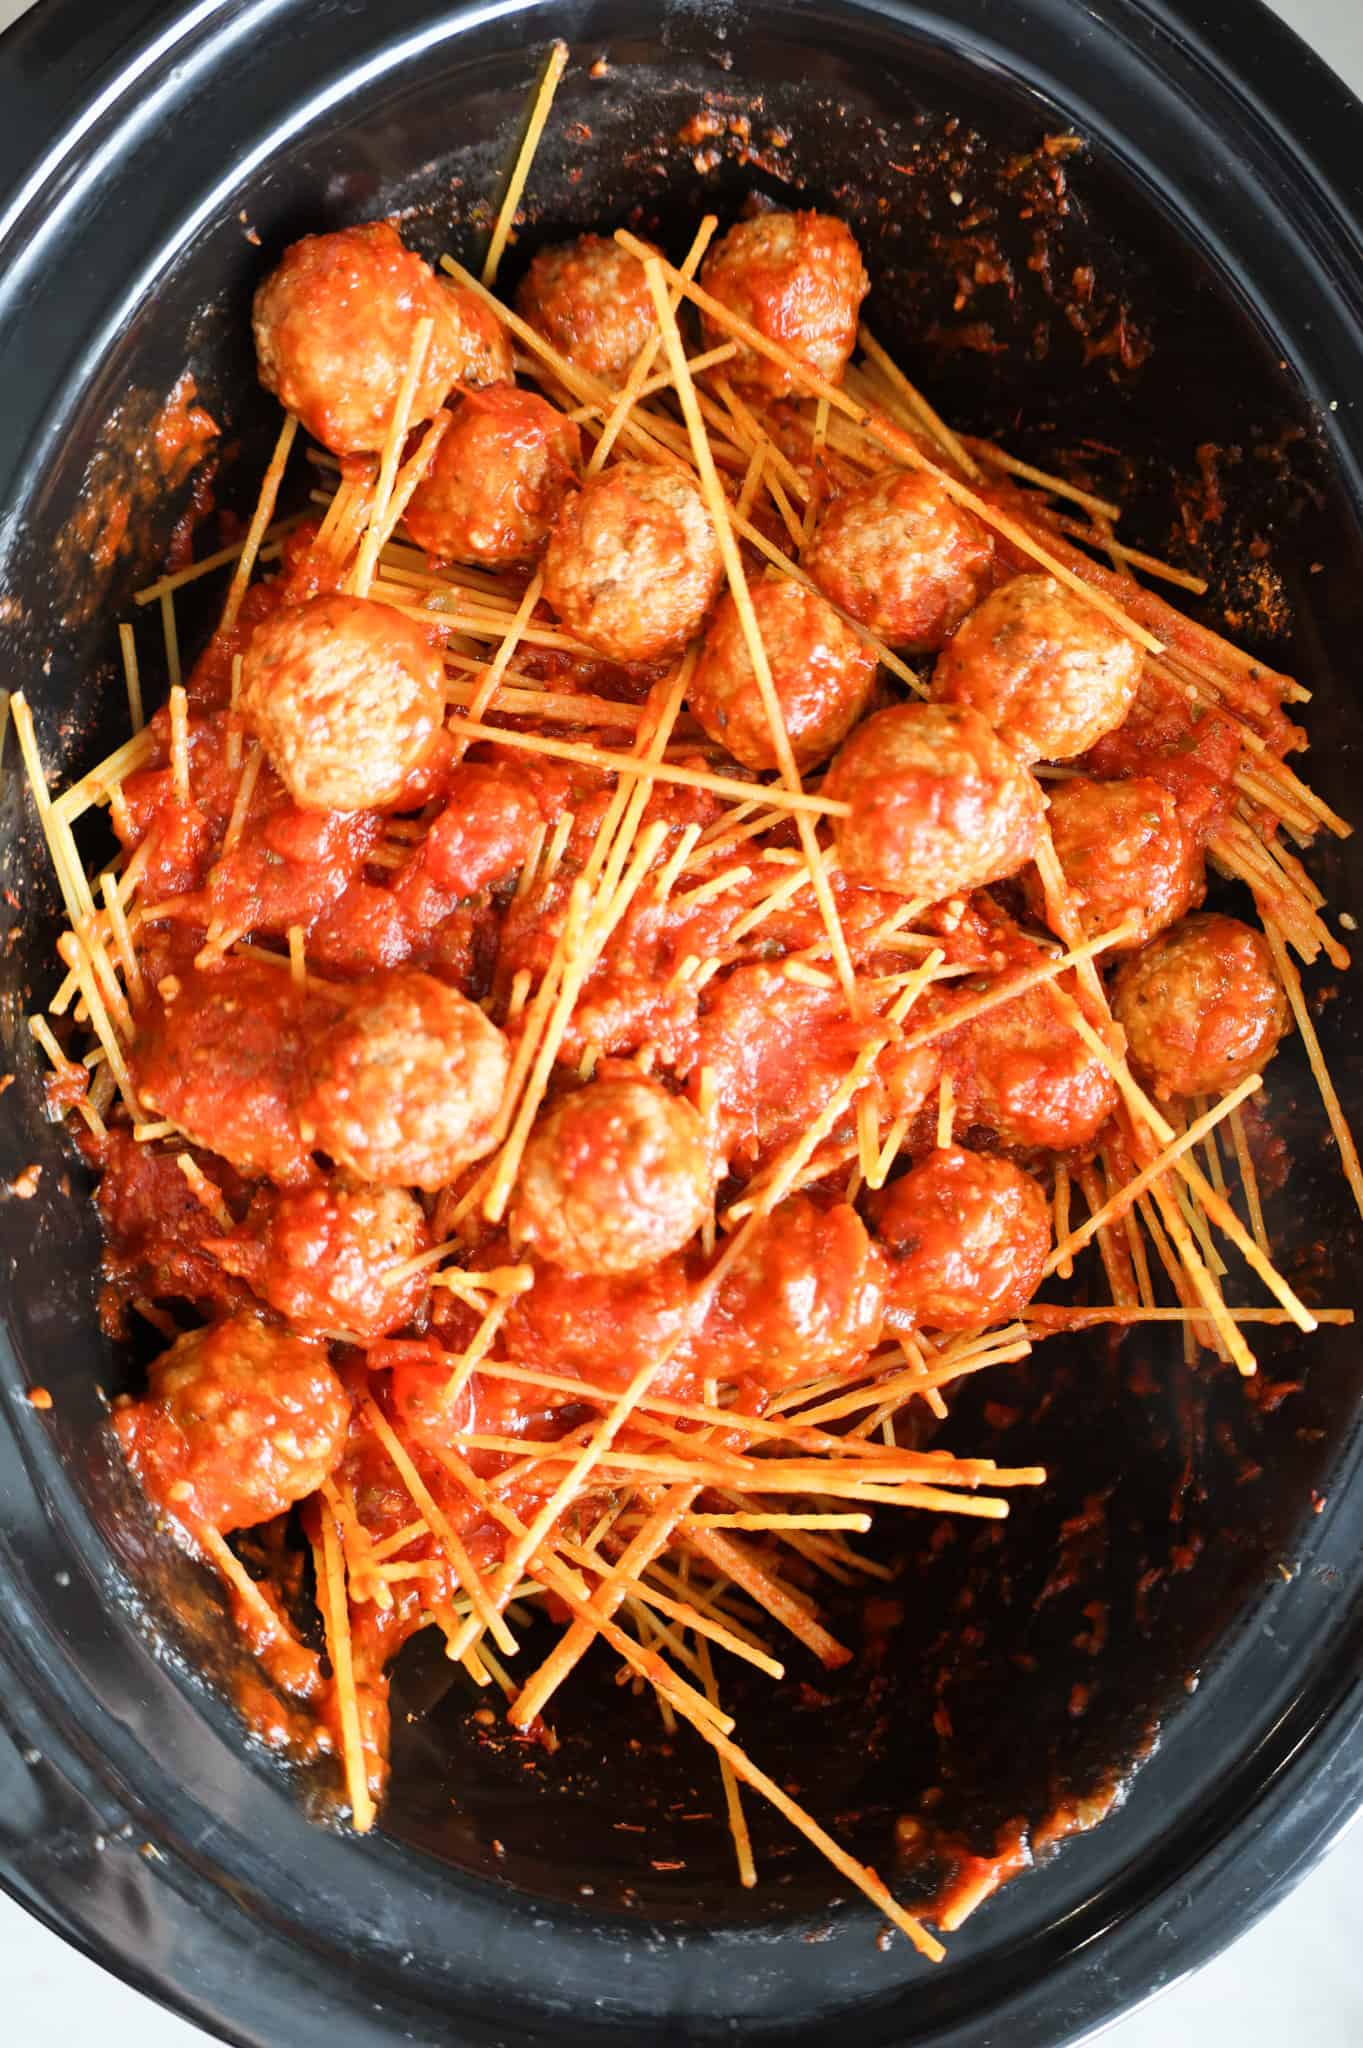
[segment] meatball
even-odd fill
[[[254,631],[243,660],[240,707],[296,804],[307,810],[353,811],[397,802],[442,727],[445,707],[443,659],[416,624],[387,605],[339,594],[323,594],[270,615]]]
[[[428,1276],[418,1273],[395,1285],[390,1283],[391,1271],[427,1248],[430,1234],[420,1204],[404,1189],[334,1184],[256,1200],[240,1234],[210,1243],[225,1270],[247,1281],[261,1298],[304,1334],[376,1339],[412,1320],[425,1295]]]
[[[1043,815],[1043,797],[1033,777],[974,710],[910,701],[884,709],[861,724],[835,758],[823,782],[823,796],[850,804],[851,815],[833,820],[834,840],[844,872],[858,881],[932,901],[1016,874],[1035,851]]]
[[[962,1114],[993,1132],[1006,1145],[1024,1151],[1079,1152],[1093,1143],[1116,1107],[1118,1093],[1104,1064],[1090,1051],[1064,1014],[1051,988],[1045,983],[991,1009],[960,1029],[948,1051]]]
[[[410,500],[403,518],[414,541],[431,555],[496,568],[528,565],[539,559],[562,503],[574,487],[580,463],[580,435],[577,426],[536,394],[506,384],[484,392],[470,392],[460,400],[430,468]]]
[[[958,507],[936,478],[917,472],[888,471],[834,498],[820,520],[805,562],[812,579],[836,606],[894,647],[921,654],[937,652],[953,628],[981,599],[991,576],[995,546],[989,529],[972,514]]]
[[[966,1330],[1006,1320],[1024,1308],[1039,1285],[1051,1243],[1050,1206],[1041,1186],[1029,1175],[1007,1160],[953,1146],[937,1149],[872,1200],[873,1220],[888,1257],[887,1295],[893,1321],[944,1331]]]
[[[626,1275],[573,1275],[555,1266],[537,1266],[532,1288],[514,1300],[502,1327],[502,1347],[509,1357],[605,1386],[627,1385],[642,1366],[676,1343],[684,1330],[690,1291],[685,1262],[673,1256],[639,1272]],[[659,1392],[685,1370],[681,1346],[654,1387]]]
[[[1123,722],[1137,694],[1143,657],[1138,646],[1095,609],[1048,574],[1017,575],[991,592],[962,622],[937,659],[931,690],[935,700],[966,705],[980,712],[1022,760],[1066,760],[1080,754]]]
[[[543,1115],[527,1145],[509,1220],[513,1239],[529,1245],[540,1257],[575,1273],[616,1275],[650,1265],[683,1247],[704,1223],[712,1200],[712,1169],[702,1120],[692,1106],[625,1063],[604,1065],[595,1079],[558,1102]]]
[[[476,1005],[430,975],[408,969],[373,978],[342,1016],[308,1046],[297,1114],[304,1138],[354,1175],[379,1185],[440,1189],[464,1165],[489,1151],[510,1066],[505,1038]]]
[[[739,966],[712,987],[699,1026],[697,1052],[689,1086],[698,1093],[707,1068],[713,1088],[713,1112],[718,1146],[731,1157],[754,1163],[807,1128],[842,1082],[868,1036],[867,1028],[851,1020],[842,991],[809,986],[786,978],[779,962],[760,961]]]
[[[798,1195],[781,1204],[758,1228],[711,1300],[696,1342],[697,1363],[705,1373],[723,1379],[750,1377],[772,1390],[854,1363],[874,1348],[881,1334],[885,1264],[854,1209],[843,1203],[826,1210]]]
[[[856,345],[859,308],[870,286],[857,242],[842,219],[810,211],[770,211],[736,223],[711,249],[702,268],[702,284],[715,299],[829,382],[838,383]],[[782,398],[798,388],[797,380],[771,360],[742,344],[728,372],[737,385],[764,397]],[[710,316],[702,316],[707,342],[718,343],[730,337]]]
[[[423,259],[406,249],[392,225],[378,222],[302,239],[293,244],[254,296],[254,328],[260,380],[317,440],[339,455],[376,451],[383,447],[419,323],[429,316],[435,323],[413,402],[411,424],[430,418],[456,384],[485,386],[512,376],[511,344],[499,320],[474,293],[440,282]]]
[[[594,651],[622,664],[643,664],[680,651],[699,629],[722,581],[722,557],[700,489],[688,475],[640,462],[624,461],[595,476],[561,509],[544,560],[544,595],[558,618]]]
[[[619,384],[656,329],[655,309],[641,262],[611,239],[586,234],[574,242],[542,248],[532,260],[515,298],[520,315],[575,367],[612,385]]]
[[[299,1186],[315,1175],[293,1113],[290,1099],[301,1055],[305,1011],[286,973],[234,955],[211,973],[191,971],[164,978],[139,1014],[129,1068],[144,1108],[174,1122],[192,1143],[221,1156],[246,1177],[266,1177],[282,1186]]]
[[[875,683],[876,660],[824,599],[787,578],[754,582],[750,593],[796,764],[803,770],[825,759],[844,739],[866,709]],[[761,771],[778,767],[777,755],[733,596],[724,596],[710,621],[687,699],[692,712],[706,732],[748,768]]]
[[[272,1519],[317,1490],[341,1458],[350,1419],[350,1403],[322,1347],[269,1326],[244,1312],[180,1337],[151,1367],[148,1395],[121,1408],[113,1418],[124,1452],[151,1501],[191,1527],[196,1523],[223,1533]]]
[[[1159,782],[1145,776],[1118,783],[1076,777],[1052,788],[1048,819],[1057,858],[1063,869],[1084,939],[1095,937],[1134,915],[1139,922],[1121,950],[1137,947],[1201,902],[1204,891],[1203,861],[1196,838],[1186,830],[1176,798]],[[1046,900],[1037,875],[1031,871],[1023,884],[1029,910],[1044,921]]]
[[[1113,1011],[1126,1034],[1132,1069],[1162,1099],[1222,1094],[1265,1064],[1290,1026],[1290,1010],[1263,934],[1229,916],[1198,912],[1150,942],[1123,964],[1114,984]]]

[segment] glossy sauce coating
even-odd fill
[[[988,1010],[953,1036],[946,1056],[957,1076],[957,1094],[965,1115],[992,1131],[1004,1145],[1023,1151],[1081,1152],[1095,1141],[1117,1105],[1117,1092],[1104,1064],[1091,1053],[1062,1010],[1054,992],[1043,984]]]
[[[297,1123],[308,1141],[350,1172],[377,1185],[439,1189],[459,1168],[489,1150],[510,1062],[505,1038],[476,1005],[429,974],[406,971],[375,977],[329,1029],[309,1043],[297,1104]]]
[[[452,409],[452,419],[428,471],[408,503],[403,520],[414,541],[430,555],[496,569],[531,565],[542,554],[555,518],[575,484],[581,460],[581,439],[578,427],[537,394],[508,384],[464,395]]]
[[[1009,1161],[953,1146],[935,1150],[871,1200],[871,1213],[887,1258],[887,1297],[897,1319],[933,1330],[954,1331],[982,1327],[1018,1314],[1036,1291],[1051,1244],[1050,1206],[1040,1183]]]
[[[295,801],[304,809],[350,811],[397,803],[440,730],[444,714],[444,665],[439,652],[416,624],[388,605],[330,593],[280,611],[257,627],[247,648],[242,669],[241,710]]]
[[[659,1355],[683,1333],[690,1287],[684,1260],[674,1256],[629,1274],[580,1275],[549,1264],[537,1265],[532,1289],[514,1300],[503,1326],[506,1355],[607,1386],[625,1385],[648,1360]],[[674,1387],[686,1371],[683,1360],[674,1354],[675,1363],[656,1386]]]
[[[867,709],[875,685],[876,659],[823,598],[788,579],[754,581],[750,593],[775,692],[798,768],[809,769],[833,752]],[[743,629],[732,596],[724,595],[710,619],[686,701],[705,731],[744,765],[755,770],[771,770],[779,761]]]
[[[596,1077],[552,1106],[541,1118],[526,1148],[510,1218],[512,1238],[529,1246],[543,1259],[579,1274],[628,1273],[681,1249],[696,1234],[710,1209],[713,1174],[704,1128],[691,1105],[624,1063],[607,1063]]]
[[[750,1378],[774,1392],[794,1379],[851,1366],[875,1348],[881,1333],[885,1280],[884,1263],[854,1208],[842,1202],[825,1209],[803,1195],[783,1202],[758,1228],[710,1302],[696,1344],[706,1369],[722,1379]]]
[[[699,487],[686,475],[640,462],[618,462],[591,479],[563,508],[552,532],[544,563],[544,596],[563,625],[595,651],[620,664],[646,663],[680,651],[701,625],[717,593],[723,570],[719,548]]]
[[[197,1522],[223,1533],[265,1522],[314,1492],[338,1462],[350,1420],[350,1403],[327,1359],[326,1349],[263,1323],[249,1314],[239,1314],[200,1330],[186,1333],[153,1363],[147,1396],[115,1411],[114,1424],[127,1457],[152,1500],[191,1527]]]
[[[610,239],[586,234],[573,242],[548,246],[535,254],[517,293],[516,304],[520,315],[576,367],[616,387],[623,382],[634,360],[655,331],[656,317],[641,262]]]
[[[966,705],[978,711],[1023,761],[1065,761],[1083,752],[1122,723],[1134,700],[1142,666],[1141,649],[1096,610],[1048,575],[1015,575],[990,593],[960,624],[937,659],[931,690],[936,701]]]
[[[917,472],[887,471],[834,498],[818,524],[805,564],[814,581],[836,606],[894,647],[918,654],[937,652],[958,622],[982,599],[993,571],[994,545],[990,530],[972,514],[958,507],[935,479]]]
[[[382,448],[420,321],[429,316],[435,323],[411,413],[411,425],[430,418],[457,384],[480,386],[508,380],[512,373],[510,343],[500,322],[472,293],[440,281],[422,259],[407,249],[389,222],[374,222],[294,242],[255,295],[254,326],[260,378],[313,437],[340,455]]]
[[[852,816],[834,819],[834,838],[844,870],[858,879],[928,901],[1006,878],[1020,869],[1035,850],[1042,817],[1042,794],[1031,776],[974,710],[912,702],[889,706],[863,722],[839,751],[824,780],[823,794],[852,806]]]
[[[1290,1027],[1290,1011],[1264,935],[1238,920],[1218,913],[1195,913],[1156,938],[1125,962],[1113,987],[1113,1012],[1126,1033],[1133,1071],[1162,1099],[1221,1094],[1264,1065]]]
[[[700,280],[710,295],[828,381],[838,384],[855,347],[859,309],[870,285],[857,243],[842,219],[811,211],[766,211],[736,223],[706,254]],[[735,385],[765,399],[785,397],[795,388],[791,374],[744,343],[728,371]],[[731,338],[710,315],[701,315],[708,345]]]
[[[130,1066],[145,1110],[173,1121],[194,1143],[220,1155],[246,1176],[262,1176],[284,1187],[301,1185],[315,1173],[293,1113],[292,1097],[304,1045],[305,1011],[285,972],[235,956],[210,973],[188,970],[164,977],[138,1015]]]
[[[393,1285],[392,1270],[426,1249],[430,1235],[420,1205],[405,1189],[352,1186],[336,1180],[323,1186],[283,1194],[265,1193],[253,1202],[240,1232],[210,1245],[224,1269],[248,1282],[258,1296],[303,1335],[374,1338],[406,1325],[421,1308],[426,1292],[426,1276],[420,1273]]]
[[[1117,951],[1141,945],[1202,901],[1205,885],[1204,865],[1197,840],[1185,829],[1176,800],[1163,784],[1147,776],[1105,783],[1078,776],[1051,787],[1047,822],[1083,938],[1094,938],[1132,918],[1134,930]],[[1023,881],[1028,908],[1042,923],[1046,920],[1044,893],[1033,870]]]

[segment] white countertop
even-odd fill
[[[1104,2037],[1110,2048],[1176,2048],[1195,2041],[1202,2048],[1292,2048],[1361,2048],[1363,2029],[1363,1827],[1355,1828],[1287,1901],[1214,1962],[1146,2008],[1117,2023]],[[16,1905],[0,1894],[0,1975],[7,2015],[0,2034],[8,2048],[65,2048],[96,2035],[102,2048],[203,2048],[204,2035],[118,1983],[39,1926]],[[1271,0],[1279,13],[1321,52],[1337,71],[1363,94],[1363,0]],[[0,29],[22,12],[27,0],[0,0]],[[1225,0],[1232,15],[1240,0]]]

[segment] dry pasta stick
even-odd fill
[[[556,39],[551,46],[531,108],[525,133],[510,172],[504,196],[499,208],[482,271],[482,283],[490,288],[496,281],[501,259],[510,237],[532,164],[546,125],[557,88],[569,61],[570,52],[565,42]]]
[[[976,437],[966,436],[963,442],[987,467],[1029,483],[1048,493],[1066,498],[1078,504],[1095,517],[1115,521],[1120,519],[1121,507],[1081,489],[1065,478],[1043,471],[995,446]]]
[[[192,1532],[199,1546],[248,1611],[265,1640],[272,1643],[295,1645],[295,1639],[278,1614],[222,1535],[208,1524],[196,1524]],[[164,1326],[168,1319],[158,1322],[149,1316],[149,1320],[173,1341],[180,1333],[174,1323]]]
[[[902,465],[931,475],[952,499],[1003,536],[1152,655],[1163,653],[1163,643],[1096,586],[1087,582],[1036,540],[1027,528],[921,454],[911,435],[855,401],[693,282],[689,283],[627,230],[617,229],[615,239],[647,264],[651,261],[710,317],[716,325],[782,368],[793,381],[816,397],[826,397],[831,406],[850,418]]]
[[[636,356],[622,390],[605,422],[596,446],[586,466],[586,475],[598,474],[607,459],[626,419],[639,401],[662,340],[661,333],[655,332]],[[717,216],[705,215],[681,267],[681,274],[688,279],[694,277],[718,225]],[[678,293],[673,296],[674,310],[681,300]],[[662,382],[670,386],[670,376]]]
[[[135,640],[132,626],[124,621],[118,628],[129,704],[130,718],[134,733],[142,731],[145,721]]]
[[[229,588],[218,630],[223,636],[233,630],[265,534],[272,520],[280,486],[299,424],[295,415],[289,413],[282,424]]]
[[[802,794],[802,785],[738,549],[729,522],[727,508],[701,418],[659,257],[650,256],[645,262],[645,274],[690,436],[696,468],[710,513],[768,725],[783,784],[791,794]],[[856,978],[836,904],[821,859],[813,827],[807,818],[797,813],[796,822],[837,971],[854,1018],[861,1010]]]
[[[732,341],[688,357],[694,376],[699,376],[732,360],[738,354],[738,345]],[[568,410],[565,416],[575,424],[587,424],[604,416],[607,410],[604,405],[593,403],[582,403]],[[670,374],[662,373],[648,377],[635,396],[638,403],[672,388]]]
[[[1233,1143],[1254,1237],[1266,1257],[1271,1256],[1271,1249],[1265,1225],[1257,1177],[1249,1147],[1243,1117],[1238,1107],[1232,1112],[1230,1121]],[[1316,1310],[1318,1320],[1323,1312]]]
[[[362,1411],[366,1423],[382,1443],[430,1531],[445,1552],[455,1576],[467,1594],[478,1626],[470,1637],[486,1628],[500,1648],[513,1656],[519,1645],[488,1598],[483,1579],[456,1533],[423,1482],[410,1456],[373,1400],[366,1399]]]
[[[417,324],[381,457],[378,477],[370,510],[368,527],[349,583],[351,595],[362,598],[368,596],[385,538],[384,522],[393,491],[402,450],[410,422],[418,383],[434,329],[434,319],[426,316]]]
[[[1043,1269],[1043,1278],[1069,1264],[1073,1254],[1088,1244],[1101,1228],[1125,1215],[1140,1196],[1188,1151],[1198,1144],[1223,1119],[1263,1085],[1260,1075],[1247,1076],[1234,1090],[1172,1140],[1147,1166],[1108,1197],[1079,1228],[1056,1245]]]
[[[181,666],[173,592],[163,589],[160,599],[160,607],[168,673],[172,687],[179,687],[181,680]]]
[[[1342,1167],[1359,1212],[1363,1216],[1363,1173],[1354,1139],[1329,1073],[1306,999],[1300,975],[1288,954],[1281,934],[1272,923],[1267,923],[1266,935],[1306,1051],[1317,1086],[1339,1149]]]
[[[966,447],[863,324],[858,331],[858,340],[863,352],[880,372],[882,376],[902,398],[930,435],[970,481],[978,482],[981,471]]]
[[[347,1788],[354,1828],[360,1833],[368,1832],[376,1820],[376,1810],[368,1788],[368,1777],[355,1682],[344,1566],[336,1525],[329,1506],[323,1502],[318,1507],[320,1538],[313,1544],[318,1594],[337,1696]]]

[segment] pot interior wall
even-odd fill
[[[857,225],[875,282],[867,319],[951,420],[1050,466],[1079,459],[1099,488],[1122,487],[1134,539],[1209,574],[1208,618],[1240,612],[1249,645],[1314,686],[1312,775],[1344,807],[1360,721],[1351,681],[1363,620],[1363,543],[1290,370],[1208,257],[1173,230],[1150,193],[1108,155],[1052,143],[1070,119],[1006,75],[923,40],[912,63],[872,22],[846,41],[812,8],[782,20],[761,9],[673,16],[666,34],[606,33],[576,41],[507,279],[542,238],[628,220],[678,254],[704,209],[730,217],[750,193],[842,212]],[[1260,1333],[1265,1400],[1206,1362],[1187,1370],[1176,1332],[1057,1342],[961,1393],[943,1441],[1049,1467],[1052,1480],[1000,1529],[913,1527],[886,1546],[904,1565],[869,1617],[860,1597],[833,1598],[859,1658],[835,1681],[799,1658],[773,1712],[761,1682],[732,1696],[754,1754],[862,1854],[889,1868],[894,1817],[909,1812],[984,1851],[1015,1816],[1031,1822],[1120,1778],[1157,1738],[1195,1752],[1213,1687],[1239,1684],[1236,1665],[1350,1441],[1360,1373],[1352,1332],[1328,1329],[1308,1342],[1280,1330]],[[189,367],[234,451],[214,486],[219,508],[247,511],[277,419],[254,380],[248,316],[252,288],[291,237],[396,210],[419,248],[475,255],[532,71],[531,50],[494,31],[428,49],[320,113],[214,206],[78,389],[55,453],[32,478],[10,554],[5,632],[50,761],[77,773],[124,735],[114,620],[135,615],[148,683],[156,674],[156,620],[129,599],[164,554],[180,505],[145,505],[106,575],[64,543],[94,462],[126,462],[132,422]],[[753,1811],[764,1890],[737,1889],[711,1759],[685,1735],[667,1741],[651,1705],[614,1686],[606,1658],[562,1701],[556,1759],[478,1727],[461,1677],[419,1645],[402,1661],[387,1836],[442,1865],[599,1910],[725,1921],[822,1914],[837,1887],[819,1858]],[[236,1661],[208,1588],[150,1532],[110,1453],[100,1397],[129,1367],[104,1348],[93,1323],[96,1232],[81,1199],[86,1176],[41,1116],[40,1075],[21,1018],[51,991],[56,899],[10,755],[4,793],[3,883],[17,901],[0,1017],[17,1085],[0,1100],[4,1175],[36,1159],[45,1167],[36,1199],[0,1204],[0,1247],[15,1273],[10,1328],[24,1372],[54,1391],[51,1429],[81,1508],[128,1575],[160,1633],[226,1682]],[[1354,1223],[1299,1049],[1290,1045],[1271,1071],[1271,1113],[1292,1170],[1269,1215],[1282,1263],[1310,1298],[1349,1305]],[[1208,445],[1222,452],[1228,509],[1192,543],[1178,513]],[[1357,1036],[1342,1003],[1327,1003],[1320,1024],[1348,1107],[1360,1107]],[[1312,865],[1337,904],[1357,893],[1358,860],[1331,842]],[[1282,602],[1265,607],[1245,550],[1262,537]],[[179,202],[166,191],[150,202],[170,240]],[[181,609],[186,646],[204,626],[203,604]],[[1259,1299],[1242,1272],[1228,1283],[1238,1300]],[[1282,1671],[1254,1692],[1268,1714]]]

